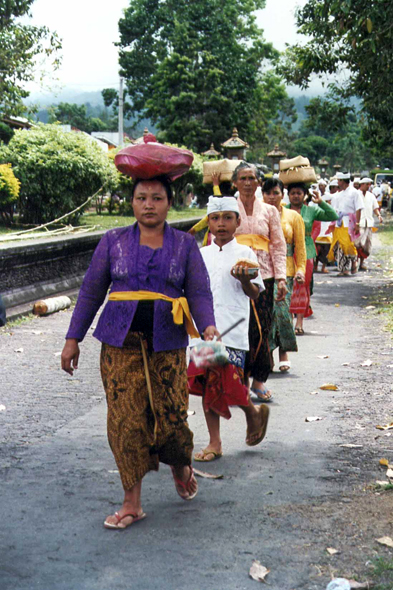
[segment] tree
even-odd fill
[[[34,0],[0,0],[0,114],[22,114],[26,109],[21,101],[30,94],[25,89],[25,84],[34,79],[34,74],[37,67],[36,58],[41,55],[52,59],[51,70],[56,69],[59,65],[57,54],[62,45],[56,33],[51,33],[47,27],[39,27],[17,23],[16,18],[29,14],[29,9]]]
[[[119,23],[120,35],[120,58],[121,74],[125,77],[128,97],[126,112],[149,118],[158,126],[160,139],[168,142],[185,144],[198,153],[213,141],[218,145],[227,138],[232,128],[236,125],[240,135],[247,139],[253,128],[252,120],[255,113],[255,105],[258,92],[262,65],[274,60],[278,55],[271,45],[263,40],[262,32],[256,25],[254,11],[264,7],[265,0],[200,0],[194,3],[187,0],[133,0]]]
[[[18,130],[7,146],[0,146],[0,162],[8,162],[13,165],[15,173],[21,184],[19,204],[21,220],[26,223],[41,223],[50,221],[73,210],[101,188],[111,192],[117,183],[117,172],[112,162],[96,143],[83,134],[71,132],[63,132],[58,125],[40,125],[28,130]],[[75,221],[82,212],[73,217]]]
[[[72,103],[63,103],[63,102],[53,107],[49,119],[50,123],[59,122],[64,124],[68,124],[82,131],[89,133],[93,131],[102,131],[107,129],[107,124],[97,117],[89,117],[87,113],[87,108],[85,104],[80,105]]]
[[[335,81],[330,84],[331,93],[330,98],[339,101],[343,113],[350,110],[348,97],[359,97],[362,101],[362,110],[367,139],[381,149],[391,145],[391,135],[393,131],[393,112],[391,105],[393,98],[393,79],[391,74],[393,67],[393,28],[391,24],[393,20],[393,3],[382,0],[309,0],[297,13],[297,23],[299,32],[311,38],[303,45],[297,44],[288,49],[279,71],[285,75],[288,82],[307,87],[313,74],[322,77],[326,75],[335,76]]]

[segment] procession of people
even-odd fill
[[[245,443],[249,446],[259,445],[266,437],[269,415],[269,405],[275,394],[266,382],[275,368],[283,375],[292,369],[288,353],[300,352],[298,338],[308,333],[303,320],[312,314],[313,274],[322,263],[322,272],[338,271],[338,276],[346,277],[366,268],[365,261],[371,251],[375,215],[382,222],[379,205],[371,189],[371,178],[358,178],[359,189],[355,188],[349,173],[339,173],[329,182],[321,178],[315,188],[302,181],[293,181],[285,186],[279,177],[262,178],[256,166],[241,160],[232,177],[233,194],[221,194],[219,173],[214,175],[214,195],[209,198],[206,217],[188,233],[173,229],[166,220],[173,199],[171,182],[191,164],[185,150],[170,149],[184,153],[183,171],[165,170],[147,178],[142,169],[129,169],[128,174],[134,178],[132,204],[136,221],[134,225],[109,230],[100,241],[85,277],[71,320],[61,360],[63,370],[71,375],[77,367],[80,353],[79,344],[85,337],[101,305],[106,301],[93,335],[101,342],[101,376],[106,395],[108,440],[121,477],[124,495],[120,509],[104,519],[106,529],[122,530],[145,517],[141,501],[142,481],[148,470],[158,470],[160,462],[170,466],[176,492],[183,500],[191,501],[199,491],[191,461],[208,462],[220,459],[225,451],[220,434],[220,419],[231,419],[231,406],[238,406],[245,414]],[[193,436],[187,421],[188,394],[200,396],[207,427],[207,446],[194,453]],[[279,357],[275,365],[274,352],[277,348]],[[200,230],[207,234],[196,241]]]

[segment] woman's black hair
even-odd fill
[[[271,191],[273,189],[277,187],[279,187],[282,193],[284,193],[284,185],[282,181],[278,178],[267,178],[264,182],[262,186],[262,193],[265,192]]]
[[[160,175],[147,180],[150,181],[156,181],[160,182],[163,186],[165,190],[168,199],[168,203],[171,204],[173,199],[172,187],[169,178],[164,175]],[[137,178],[134,182],[132,189],[131,198],[131,203],[133,199],[135,191],[138,185],[148,179]]]
[[[294,188],[298,188],[302,190],[304,192],[304,196],[308,194],[308,190],[306,184],[302,182],[294,182],[296,183],[292,183],[287,186],[288,193]]]

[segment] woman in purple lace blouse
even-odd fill
[[[101,359],[101,373],[108,403],[108,439],[120,473],[124,490],[124,502],[118,512],[106,518],[104,527],[114,529],[122,529],[145,517],[141,503],[141,480],[149,470],[157,470],[160,461],[171,466],[177,492],[185,500],[191,500],[197,494],[197,484],[191,465],[193,437],[187,423],[188,392],[187,388],[186,351],[188,336],[184,324],[175,324],[170,300],[127,300],[129,296],[141,291],[159,294],[175,299],[185,297],[199,332],[208,340],[218,334],[216,329],[208,274],[194,238],[169,226],[166,220],[172,197],[171,188],[164,177],[150,180],[135,180],[132,199],[134,212],[137,222],[132,226],[110,230],[101,239],[85,277],[71,321],[62,355],[62,368],[71,375],[78,364],[79,346],[110,289],[109,298],[100,316],[94,336],[102,342]],[[115,300],[121,291],[126,300]]]

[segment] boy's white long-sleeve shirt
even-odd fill
[[[241,283],[231,275],[231,270],[240,258],[247,258],[258,264],[257,256],[251,248],[237,243],[235,238],[222,247],[217,246],[213,240],[212,244],[201,249],[201,253],[209,274],[213,296],[214,311],[217,329],[222,333],[239,319],[246,318],[243,322],[222,339],[226,346],[242,350],[249,350],[248,332],[250,312],[250,298],[244,293]],[[263,281],[259,272],[256,278],[251,281],[258,286],[260,291],[264,290]],[[190,345],[195,345],[198,341],[192,340]]]

